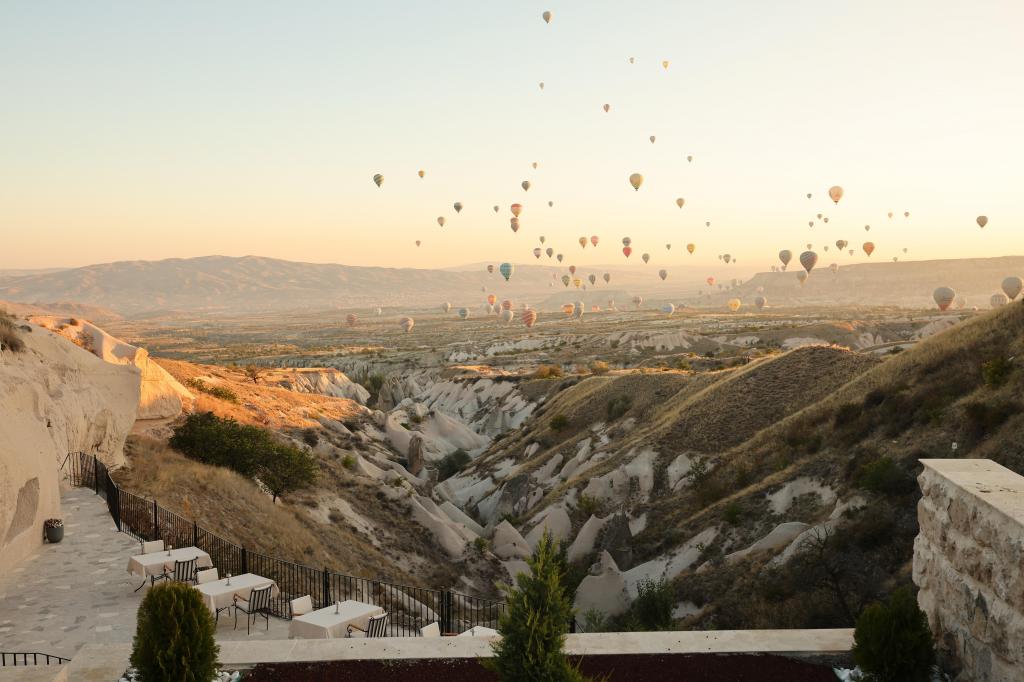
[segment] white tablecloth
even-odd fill
[[[168,556],[167,550],[137,555],[130,557],[127,570],[129,574],[145,577],[162,574],[166,571],[174,571],[175,561],[185,561],[195,558],[197,559],[197,569],[209,568],[213,566],[210,556],[205,552],[195,547],[185,547],[172,550]]]
[[[292,619],[289,626],[289,638],[323,639],[347,637],[347,628],[350,623],[366,630],[370,616],[383,614],[384,610],[377,606],[356,601],[348,600],[340,603],[336,614],[334,604],[329,606]]]
[[[274,580],[249,573],[239,575],[230,577],[230,585],[227,584],[227,578],[198,585],[195,589],[200,592],[208,608],[214,613],[218,609],[230,606],[235,602],[233,598],[236,594],[240,599],[249,600],[251,590],[272,585],[271,597],[277,597],[280,592]]]

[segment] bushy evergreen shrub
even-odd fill
[[[141,682],[210,682],[217,675],[217,660],[219,649],[214,637],[215,623],[199,592],[187,584],[167,582],[150,589],[146,594],[138,610],[131,662]]]
[[[875,603],[866,607],[857,620],[854,640],[853,657],[858,666],[875,682],[926,682],[931,679],[932,669],[935,663],[935,650],[933,638],[925,613],[918,607],[916,599],[910,589],[905,587],[894,592],[887,603]]]

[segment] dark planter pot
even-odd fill
[[[59,543],[63,539],[64,533],[64,528],[62,527],[44,528],[45,537],[49,543]]]

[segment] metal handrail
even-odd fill
[[[61,665],[70,661],[71,659],[56,655],[37,652],[0,652],[0,667],[12,666],[47,665]],[[28,660],[31,656],[31,662]]]

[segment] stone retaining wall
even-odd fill
[[[985,682],[1021,680],[1024,669],[1024,478],[989,460],[920,460],[925,468],[918,479],[923,495],[918,505],[919,533],[914,544],[913,579],[919,588],[918,603],[926,613],[944,654],[962,669],[959,680]]]

